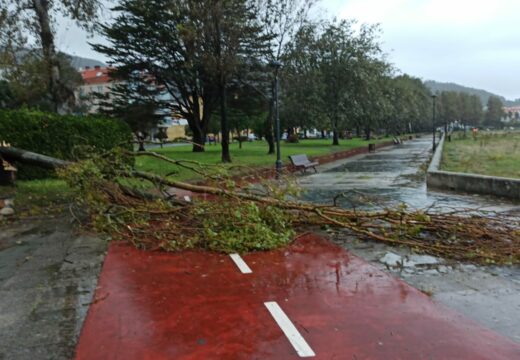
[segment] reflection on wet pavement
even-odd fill
[[[113,244],[106,259],[96,296],[97,301],[91,306],[77,350],[77,359],[285,359],[297,359],[298,355],[264,306],[265,302],[277,302],[316,354],[316,359],[509,359],[520,357],[520,346],[431,301],[427,296],[400,280],[384,273],[326,240],[315,235],[304,235],[287,248],[244,255],[243,259],[253,271],[244,275],[227,255],[194,251],[178,253],[144,252],[123,244]]]
[[[337,194],[345,193],[338,201],[339,206],[350,207],[374,208],[381,207],[393,207],[403,203],[413,208],[421,209],[433,206],[439,209],[456,209],[477,208],[492,211],[515,211],[519,207],[515,203],[491,197],[434,191],[427,190],[425,182],[425,170],[431,155],[431,137],[424,137],[395,146],[379,149],[377,153],[361,155],[333,163],[321,166],[318,173],[301,178],[299,182],[306,191],[303,198],[308,201],[330,203]]]

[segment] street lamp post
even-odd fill
[[[275,111],[275,126],[276,148],[276,162],[275,166],[276,170],[276,177],[279,178],[282,170],[282,165],[280,147],[280,130],[279,107],[279,70],[283,64],[279,61],[272,61],[271,65],[275,70],[275,87],[274,91]]]
[[[432,96],[433,102],[433,106],[432,110],[433,112],[432,125],[433,141],[433,145],[432,147],[434,153],[436,149],[436,142],[435,119],[436,99],[437,96],[434,93]]]

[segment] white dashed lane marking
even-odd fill
[[[314,357],[315,353],[304,339],[291,321],[281,308],[276,302],[265,302],[264,304],[272,316],[284,333],[300,357]]]
[[[236,265],[240,270],[243,274],[247,274],[252,273],[252,271],[239,254],[230,254],[231,259],[233,260]]]

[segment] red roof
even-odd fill
[[[81,70],[81,75],[85,84],[87,85],[100,84],[110,82],[110,78],[109,73],[112,68],[106,67],[96,67],[94,68],[88,68],[82,71]]]

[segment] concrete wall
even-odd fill
[[[427,173],[427,184],[428,188],[434,188],[451,190],[464,192],[498,196],[514,199],[520,199],[520,179],[497,177],[475,174],[451,172],[440,170],[440,166],[444,142],[444,136],[439,144],[433,157]]]
[[[167,132],[168,140],[174,140],[178,138],[185,138],[186,136],[185,126],[183,125],[173,125],[169,127],[168,126]]]

